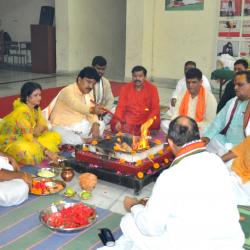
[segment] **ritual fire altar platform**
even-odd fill
[[[136,195],[138,195],[143,187],[156,180],[156,179],[163,170],[169,167],[174,157],[168,145],[158,140],[149,139],[148,144],[144,149],[137,148],[136,151],[133,147],[134,143],[134,137],[124,134],[122,135],[108,136],[100,141],[93,141],[89,144],[79,145],[75,147],[75,159],[68,160],[68,164],[72,166],[77,172],[89,172],[95,174],[99,178],[106,181],[124,186],[129,188],[133,188]]]

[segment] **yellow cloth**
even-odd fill
[[[49,119],[53,127],[54,126],[70,126],[78,123],[82,121],[82,120],[86,120],[90,122],[97,122],[98,120],[97,115],[90,114],[89,111],[93,105],[90,100],[94,100],[93,94],[92,90],[89,94],[82,94],[77,85],[77,83],[73,83],[62,89],[58,97],[55,105],[50,115]]]
[[[56,132],[51,132],[47,130],[37,137],[36,138],[33,134],[34,127],[41,126],[47,127],[47,123],[43,117],[40,108],[31,110],[26,104],[22,102],[18,99],[14,101],[13,108],[14,110],[0,121],[0,150],[5,152],[12,156],[19,162],[25,164],[29,164],[34,165],[40,163],[45,157],[41,145],[42,145],[50,151],[53,152],[59,152],[58,147],[61,142],[60,135]],[[35,142],[36,139],[39,143]]]
[[[234,147],[234,148],[230,150],[237,156],[234,160],[232,166],[232,170],[241,178],[243,183],[244,183],[250,180],[250,136],[248,136],[238,145]]]

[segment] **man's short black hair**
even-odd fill
[[[107,64],[107,63],[106,59],[102,56],[95,56],[92,61],[92,66],[96,66],[97,65],[102,66],[106,66]]]
[[[248,64],[247,60],[243,59],[238,59],[240,60],[236,60],[234,64],[234,66],[238,64],[239,64],[243,65],[245,69],[248,69]]]
[[[171,139],[176,146],[182,146],[187,143],[191,142],[195,140],[199,140],[200,138],[200,136],[198,126],[195,120],[189,117],[185,116],[178,116],[178,117],[171,121],[169,126],[168,135],[168,139]],[[188,126],[187,126],[180,124],[180,119],[182,118],[186,118],[188,121]]]
[[[235,80],[236,76],[241,75],[245,75],[247,80],[248,84],[250,84],[250,71],[246,70],[247,71],[240,71],[235,73],[234,78]]]
[[[87,78],[96,80],[98,82],[100,79],[100,77],[95,68],[89,66],[84,68],[79,72],[79,73],[77,77],[77,82],[79,77],[82,78],[86,77]]]
[[[188,79],[198,79],[200,81],[202,78],[202,72],[197,68],[192,68],[188,70],[185,74],[185,78]]]
[[[196,67],[196,63],[193,61],[186,61],[184,65],[185,68],[187,65],[194,65],[192,66]]]
[[[136,72],[143,71],[144,76],[146,77],[147,76],[147,72],[146,68],[142,67],[144,66],[136,65],[138,66],[133,67],[132,72],[132,74]]]

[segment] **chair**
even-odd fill
[[[23,65],[25,64],[25,55],[20,53],[19,43],[14,41],[9,41],[5,43],[5,48],[7,53],[6,54],[6,58],[7,58],[6,62],[9,63],[9,58],[12,58],[12,64],[15,64],[15,58],[17,58],[17,63]]]
[[[25,58],[25,65],[31,64],[31,42],[30,42],[22,41],[24,42],[19,42],[20,48],[20,54],[24,54],[21,52],[24,52]]]

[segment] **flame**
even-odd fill
[[[148,136],[148,132],[150,127],[156,118],[156,117],[149,119],[144,123],[142,124],[141,129],[141,137],[139,137],[133,136],[133,140],[132,149],[134,150],[138,150],[142,149],[149,148]]]

